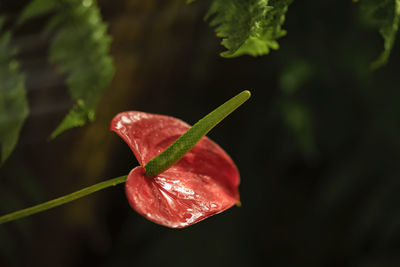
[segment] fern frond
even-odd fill
[[[20,70],[19,63],[16,58],[17,50],[10,47],[11,33],[7,31],[3,32],[4,17],[0,17],[0,98],[0,132],[1,154],[1,164],[8,158],[18,142],[20,131],[29,112],[28,104],[26,94],[25,81],[25,77]]]
[[[107,26],[102,20],[101,15],[95,0],[66,0],[60,1],[38,0],[33,0],[25,9],[20,18],[21,23],[26,21],[34,17],[50,12],[53,14],[45,29],[45,33],[53,33],[54,35],[50,48],[49,58],[50,62],[55,64],[61,72],[67,74],[66,82],[75,105],[60,124],[53,132],[50,136],[53,138],[69,128],[80,126],[94,120],[96,105],[104,89],[110,82],[114,73],[114,69],[112,59],[109,54],[111,38],[107,33]],[[43,5],[51,5],[44,9]]]
[[[206,16],[210,21],[210,25],[215,28],[217,36],[222,38],[221,44],[228,50],[221,53],[222,57],[235,57],[246,54],[253,56],[259,56],[268,54],[271,48],[275,50],[279,48],[277,39],[285,35],[286,31],[282,29],[285,18],[285,14],[292,0],[238,0],[234,1],[228,0],[214,0]]]

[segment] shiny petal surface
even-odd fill
[[[167,116],[134,111],[118,113],[112,120],[110,129],[114,131],[123,138],[130,147],[135,155],[141,166],[145,166],[148,161],[160,153],[173,142],[183,133],[191,127],[183,122],[175,118]]]
[[[239,202],[238,186],[239,182],[239,173],[231,158],[216,144],[204,136],[184,157],[170,168],[155,177],[145,176],[145,171],[143,167],[149,160],[160,153],[191,127],[189,125],[175,118],[167,116],[131,111],[118,114],[111,122],[111,129],[121,136],[128,144],[134,153],[141,166],[132,170],[128,177],[126,184],[126,194],[131,207],[150,220],[162,225],[174,228],[179,228],[188,226],[226,209]]]
[[[144,175],[144,167],[136,167],[129,175],[125,189],[130,205],[139,213],[154,222],[172,228],[180,228],[188,226],[227,209],[236,203],[237,199],[232,196],[229,191],[224,189],[217,181],[209,177],[199,175],[184,171],[170,170],[166,171],[159,175],[150,179]]]

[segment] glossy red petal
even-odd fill
[[[114,131],[123,138],[132,150],[141,166],[145,166],[146,163],[161,152],[178,138],[183,133],[191,127],[183,122],[175,118],[167,116],[134,111],[118,113],[111,122],[110,129]]]
[[[169,169],[154,177],[147,177],[143,167],[150,159],[158,155],[180,136],[189,129],[189,125],[175,118],[167,116],[132,111],[118,114],[112,121],[111,129],[120,135],[130,146],[141,166],[132,170],[128,177],[126,184],[126,195],[131,206],[138,212],[150,220],[159,224],[174,228],[179,228],[188,226],[226,209],[239,202],[238,186],[239,182],[239,173],[231,158],[216,144],[205,136],[183,158]]]

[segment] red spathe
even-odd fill
[[[144,167],[148,161],[159,154],[191,127],[182,121],[172,117],[133,111],[116,114],[111,123],[111,129],[123,138],[133,151],[141,166],[134,168],[129,175],[125,187],[126,194],[131,207],[151,221],[172,228],[180,228],[188,226],[227,209],[239,202],[238,187],[240,180],[237,168],[225,151],[207,137],[203,137],[183,158],[167,170],[156,176],[152,177],[146,176]]]

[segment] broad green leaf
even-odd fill
[[[66,0],[61,2],[57,2],[57,5],[50,4],[51,8],[42,8],[42,10],[52,10],[53,14],[44,30],[47,34],[52,33],[54,36],[50,47],[49,58],[50,62],[56,65],[60,72],[67,74],[66,82],[71,96],[75,102],[74,106],[61,123],[51,134],[52,139],[64,131],[71,128],[85,125],[89,121],[93,121],[95,117],[95,111],[96,105],[104,89],[110,82],[114,73],[114,69],[112,59],[109,54],[111,39],[107,32],[107,26],[102,20],[101,15],[95,0]],[[49,4],[49,0],[33,0],[24,11],[25,17],[32,18],[36,15],[40,15],[44,12],[35,11],[34,7]]]
[[[3,163],[10,155],[16,145],[24,122],[29,112],[26,95],[25,82],[25,76],[20,72],[19,63],[15,58],[17,51],[10,47],[11,33],[2,31],[2,27],[4,22],[4,18],[0,17],[0,132],[1,154],[1,163]]]
[[[228,50],[221,53],[222,57],[235,57],[246,54],[253,56],[259,56],[268,54],[271,48],[275,50],[279,48],[279,44],[277,43],[277,39],[285,35],[286,31],[281,28],[284,22],[287,9],[292,0],[239,0],[235,1],[225,0],[214,0],[205,18],[210,20],[210,25],[214,27],[216,32],[217,36],[222,38],[221,44]]]
[[[386,64],[390,55],[391,51],[393,47],[398,30],[400,19],[400,0],[360,0],[362,11],[367,18],[372,23],[378,26],[380,33],[384,40],[384,47],[383,51],[379,57],[371,64],[371,69],[376,69]]]

